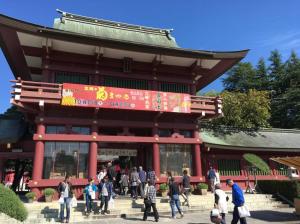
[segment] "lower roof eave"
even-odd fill
[[[300,152],[300,148],[277,148],[259,147],[249,147],[239,146],[221,145],[209,143],[205,143],[204,141],[204,145],[207,147],[219,149],[233,150],[236,151],[254,151],[269,152],[267,151],[274,152]]]

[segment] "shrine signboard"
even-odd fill
[[[61,105],[68,106],[89,107],[119,109],[136,110],[151,111],[172,112],[183,113],[190,113],[191,99],[189,94],[156,91],[132,89],[110,87],[75,84],[64,83],[63,85]]]

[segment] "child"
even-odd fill
[[[89,184],[85,187],[84,192],[86,197],[86,201],[87,215],[89,215],[93,207],[93,202],[95,199],[96,191],[97,193],[98,189],[96,185],[94,184],[94,180],[91,178],[89,178]]]

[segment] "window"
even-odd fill
[[[159,90],[164,92],[168,92],[185,93],[189,93],[189,86],[187,84],[177,83],[172,83],[160,82],[159,85]]]
[[[66,127],[62,125],[58,126],[60,125],[47,125],[46,128],[46,134],[62,134],[66,133]]]
[[[59,72],[55,73],[55,83],[67,83],[84,84],[89,84],[89,76],[85,74],[72,73],[62,72]]]
[[[170,129],[159,129],[158,132],[159,137],[170,137],[172,134],[172,130]]]
[[[127,79],[116,77],[108,76],[104,76],[104,86],[118,87],[121,88],[138,89],[148,90],[149,88],[148,81],[146,80],[131,79]]]
[[[218,160],[218,168],[220,175],[225,176],[240,176],[241,172],[240,160]]]
[[[89,127],[73,126],[72,127],[72,134],[76,134],[89,135],[90,133],[90,129]]]
[[[45,179],[63,179],[67,173],[74,178],[87,178],[87,169],[88,159],[89,143],[69,142],[45,142],[44,164],[43,177]]]
[[[192,138],[193,136],[193,131],[189,130],[180,130],[179,133],[180,131],[180,135],[182,135],[186,138]]]
[[[181,176],[183,171],[183,170],[187,170],[190,175],[192,175],[192,158],[191,145],[181,144],[160,144],[160,157],[161,175],[165,175],[167,171],[171,172],[173,176]]]

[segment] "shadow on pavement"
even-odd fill
[[[276,222],[293,221],[300,220],[300,217],[298,217],[293,213],[289,212],[277,211],[264,210],[262,211],[252,211],[251,214],[251,218],[269,222]]]

